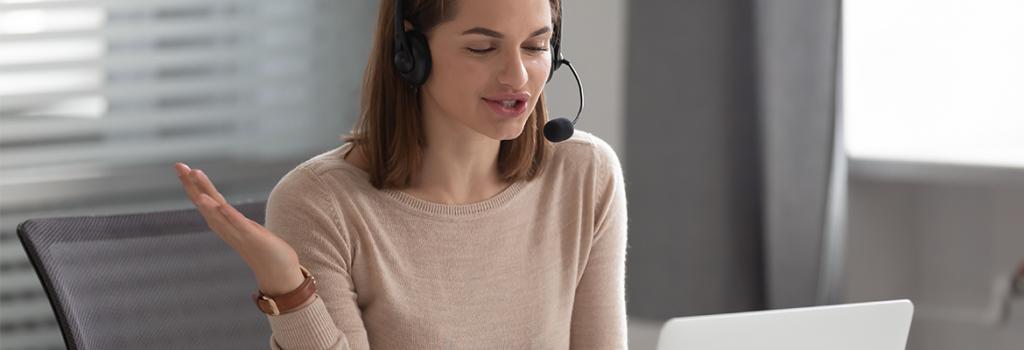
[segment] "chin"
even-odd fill
[[[489,120],[482,125],[475,127],[470,127],[478,133],[494,140],[502,141],[507,140],[512,140],[518,138],[524,132],[526,123],[529,119],[530,114],[526,114],[521,117],[499,121]]]
[[[500,141],[509,140],[513,140],[519,137],[522,133],[524,128],[520,125],[513,130],[512,130],[511,126],[500,127],[488,133],[481,133],[492,139]]]
[[[502,140],[513,140],[520,137],[522,134],[524,130],[521,126],[514,132],[506,133],[503,138],[500,139]]]

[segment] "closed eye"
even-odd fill
[[[473,53],[478,54],[483,54],[494,50],[496,48],[479,49],[467,48],[467,50]],[[548,48],[544,47],[525,47],[525,49],[535,52],[539,52],[548,51]]]

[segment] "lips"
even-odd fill
[[[498,116],[506,118],[513,118],[522,115],[526,110],[527,99],[523,98],[508,98],[500,99],[482,98],[487,104]]]
[[[521,116],[526,110],[526,106],[530,96],[528,93],[522,92],[517,93],[506,93],[487,96],[482,98],[495,113],[502,117],[511,118]]]
[[[487,96],[483,98],[490,101],[504,102],[502,101],[527,101],[530,96],[528,93],[522,92],[515,93],[505,93]]]
[[[524,103],[526,101],[524,100],[515,99],[505,100],[495,100],[484,98],[485,101],[492,103],[498,104],[506,108],[511,108],[515,106],[520,103]]]

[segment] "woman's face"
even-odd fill
[[[424,111],[438,118],[444,129],[456,128],[481,134],[496,140],[514,139],[520,135],[527,119],[534,109],[548,77],[551,63],[550,40],[553,34],[551,26],[551,11],[549,0],[462,0],[457,3],[456,18],[438,25],[427,35],[432,57],[432,70],[421,90]]]

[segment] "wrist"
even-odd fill
[[[290,269],[286,272],[269,275],[264,278],[259,280],[259,290],[269,296],[274,296],[283,295],[296,289],[302,284],[305,278],[302,273],[299,267],[295,267]]]
[[[304,302],[293,310],[288,311],[292,311],[300,309],[305,307],[313,303],[318,296],[318,294],[314,293]]]
[[[315,300],[316,292],[316,281],[314,276],[306,269],[300,266],[303,279],[299,286],[289,291],[277,295],[268,293],[265,291],[258,291],[252,295],[252,299],[257,305],[260,310],[269,315],[279,315],[299,309],[308,305]],[[277,292],[272,289],[271,291]]]

